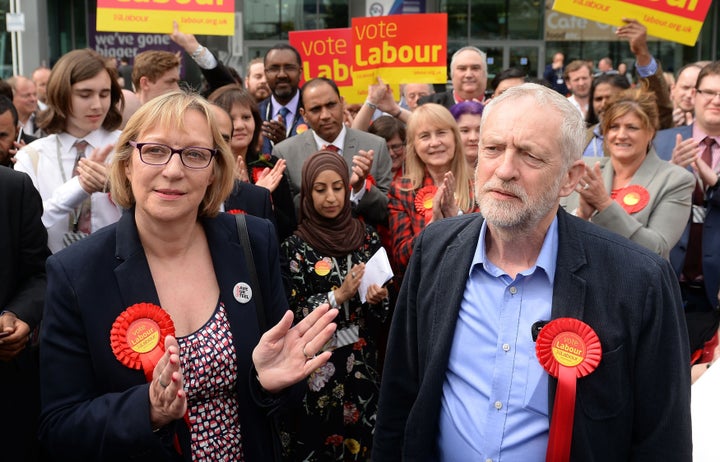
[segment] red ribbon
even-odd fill
[[[553,462],[569,462],[573,428],[576,397],[576,380],[589,374],[597,368],[602,356],[602,350],[599,338],[592,328],[581,321],[571,318],[558,318],[545,325],[538,336],[536,344],[536,352],[539,362],[547,372],[558,379],[553,408],[546,459]]]

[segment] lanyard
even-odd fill
[[[349,305],[349,300],[343,301],[343,306],[347,322],[351,321],[350,320]],[[344,279],[342,273],[340,269],[337,261],[335,257],[331,257],[335,268],[342,283]],[[350,274],[350,270],[352,262],[350,253],[346,256],[347,266],[347,270],[345,274],[345,278]]]

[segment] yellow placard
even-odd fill
[[[125,0],[98,0],[96,31],[102,31],[170,34],[173,30],[173,21],[177,21],[182,32],[191,34],[232,36],[235,32],[235,24],[234,1],[226,1],[219,4],[206,5],[202,2],[190,4],[190,1],[182,2],[144,3]]]
[[[595,0],[555,0],[553,10],[607,24],[618,26],[624,25],[623,18],[631,18],[637,20],[647,27],[649,35],[691,46],[695,45],[711,2],[711,0]]]

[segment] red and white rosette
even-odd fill
[[[539,362],[547,372],[558,379],[549,436],[546,460],[556,462],[569,462],[573,429],[576,394],[576,380],[592,373],[601,361],[602,350],[599,338],[591,327],[579,320],[571,318],[558,318],[545,325],[539,333],[536,343],[536,352]]]
[[[628,214],[636,213],[642,210],[649,202],[650,196],[648,191],[643,187],[639,185],[631,185],[624,188],[622,188],[616,191],[614,199],[619,203]]]
[[[426,223],[433,219],[432,218],[433,201],[434,197],[437,192],[437,186],[433,185],[429,185],[420,189],[415,196],[415,207],[416,211],[424,216]]]
[[[148,303],[139,303],[129,307],[118,316],[112,326],[110,336],[110,343],[116,358],[124,365],[132,369],[143,369],[148,382],[152,381],[153,370],[164,353],[164,343],[166,335],[174,335],[175,330],[173,321],[168,313],[159,306]]]

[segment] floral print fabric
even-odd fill
[[[359,339],[354,343],[335,349],[328,363],[311,374],[307,379],[308,389],[301,408],[283,418],[281,433],[285,458],[289,461],[334,461],[369,460],[379,392],[380,374],[378,367],[376,336],[378,329],[387,318],[388,304],[376,305],[363,304],[357,294],[345,305],[340,307],[336,322],[339,330],[355,325],[359,326]],[[321,255],[297,236],[291,236],[282,243],[282,250],[287,258],[292,289],[289,301],[297,322],[319,305],[328,302],[327,292],[340,287],[349,270],[347,257],[332,258]],[[367,261],[381,246],[378,234],[370,227],[366,225],[366,235],[363,245],[352,253],[350,266]]]

